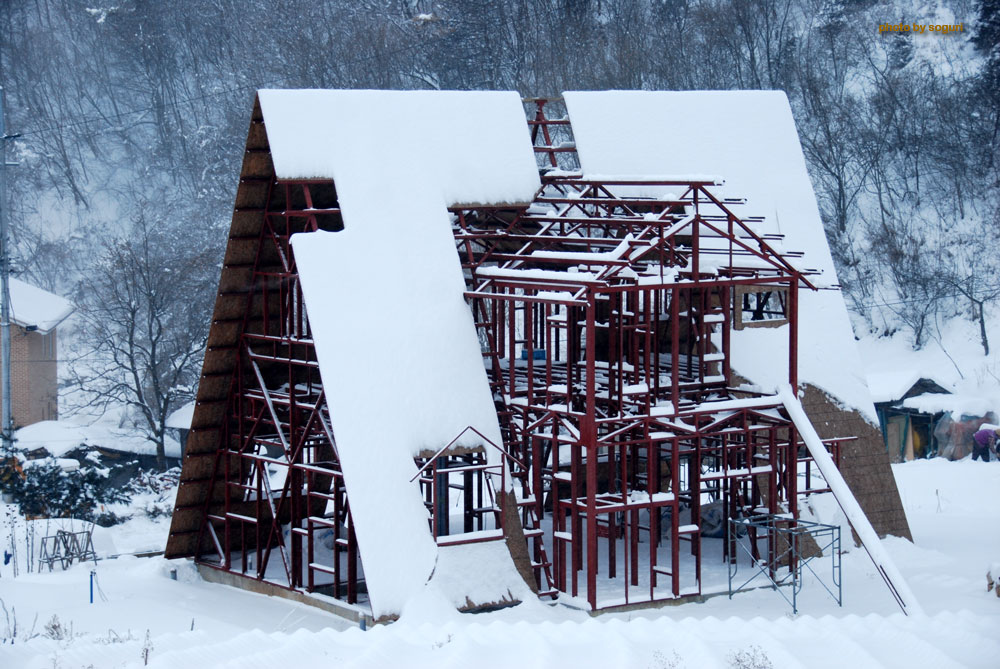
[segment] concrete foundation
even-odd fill
[[[359,607],[346,604],[325,596],[313,593],[307,593],[278,586],[267,582],[245,577],[200,563],[196,563],[200,575],[206,581],[229,586],[269,596],[280,597],[318,608],[326,611],[352,622],[359,623],[363,616],[368,623],[372,622],[371,614]]]

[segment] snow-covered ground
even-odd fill
[[[885,666],[1000,667],[1000,598],[986,591],[986,571],[1000,556],[1000,464],[936,459],[893,466],[916,543],[890,537],[884,544],[928,615],[907,618],[900,613],[860,547],[844,555],[844,606],[840,609],[816,582],[805,582],[797,616],[777,593],[765,589],[673,607],[602,615],[594,618],[571,607],[533,602],[487,614],[464,614],[416,604],[406,609],[398,623],[364,630],[312,607],[201,581],[190,561],[126,557],[14,578],[0,570],[0,667],[139,667],[146,650],[150,667],[490,666],[727,667],[872,667]],[[148,544],[156,529],[166,536],[166,523],[143,519],[112,530],[115,546]],[[89,604],[90,570],[96,569],[95,603]]]

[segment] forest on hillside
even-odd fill
[[[14,231],[13,268],[17,275],[73,299],[80,309],[70,368],[96,403],[125,402],[153,432],[196,384],[254,91],[259,88],[514,89],[529,97],[580,89],[781,89],[788,93],[855,329],[882,334],[909,331],[915,348],[928,344],[942,319],[965,318],[980,324],[983,348],[990,346],[985,318],[1000,305],[1000,257],[993,242],[1000,228],[1000,0],[889,0],[206,0],[20,0],[0,4],[0,80],[6,96],[7,155],[7,215]],[[885,29],[903,23],[955,28],[922,34]]]

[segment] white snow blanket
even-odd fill
[[[820,286],[836,285],[837,277],[786,94],[779,91],[698,91],[672,92],[609,91],[564,93],[583,171],[587,174],[629,174],[720,175],[726,184],[713,190],[726,197],[745,197],[749,203],[736,214],[767,216],[758,230],[763,233],[785,234],[784,249],[804,251],[804,258],[794,261],[800,267],[822,270],[823,275],[809,279]],[[872,423],[876,420],[844,302],[839,290],[801,291],[799,314],[799,380],[815,384],[845,404],[862,412]],[[772,387],[787,381],[788,326],[772,329],[748,329],[732,332],[732,362],[734,370],[761,386]]]
[[[905,369],[879,373],[870,373],[866,375],[866,381],[869,388],[873,402],[891,402],[899,399],[915,385],[922,378],[918,370]]]
[[[911,408],[926,414],[934,414],[940,412],[950,412],[954,419],[959,419],[963,416],[985,416],[996,409],[996,402],[995,398],[963,394],[927,393],[905,399],[902,404],[904,408]]]
[[[169,414],[165,422],[165,427],[173,429],[189,430],[192,423],[196,403],[191,401]]]
[[[520,97],[515,92],[395,91],[350,90],[262,90],[258,92],[277,178],[284,179],[335,178],[341,203],[345,210],[354,205],[382,209],[382,213],[410,216],[406,209],[390,209],[391,205],[405,206],[414,194],[424,189],[428,195],[449,205],[474,204],[529,203],[541,185]]]
[[[15,278],[10,278],[10,296],[11,300],[10,309],[11,320],[22,327],[34,326],[41,334],[46,334],[64,320],[75,310],[71,302],[59,296]]]
[[[30,451],[43,447],[51,456],[59,458],[78,447],[89,448],[102,447],[122,452],[143,455],[156,455],[156,446],[143,436],[127,429],[119,428],[116,421],[103,419],[88,425],[75,423],[68,418],[56,421],[41,421],[19,429],[16,433],[17,446]],[[168,435],[165,439],[165,456],[171,458],[181,458],[180,444]]]
[[[471,312],[464,299],[465,285],[446,206],[456,203],[528,202],[540,185],[519,96],[515,93],[457,93],[346,91],[260,91],[260,100],[278,177],[335,179],[345,230],[295,235],[292,241],[356,529],[373,615],[396,614],[423,589],[433,573],[442,582],[454,582],[441,573],[454,561],[440,560],[417,484],[413,455],[442,448],[470,425],[498,446],[502,441]],[[500,578],[484,596],[500,598],[518,585]],[[480,446],[484,440],[469,431],[457,445]],[[506,550],[498,558],[511,564],[501,572],[518,577]]]

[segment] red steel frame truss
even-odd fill
[[[341,229],[343,224],[332,181],[274,181],[270,184],[260,232],[244,241],[255,243],[251,284],[237,295],[246,299],[244,314],[233,321],[240,329],[236,366],[230,381],[227,415],[220,431],[220,448],[216,453],[211,487],[225,486],[221,510],[206,504],[197,544],[214,546],[214,551],[199,558],[204,564],[283,587],[321,593],[355,605],[366,592],[356,536],[317,360],[290,241],[292,233]],[[419,469],[414,485],[422,487],[430,517],[430,529],[442,546],[503,539],[503,522],[496,490],[504,490],[507,469],[496,461],[491,464],[484,449],[454,451],[449,444],[439,452],[415,459]],[[450,503],[456,488],[464,495],[463,523],[455,528],[449,526]],[[493,445],[507,462],[511,460],[499,445]]]
[[[206,514],[199,532],[210,535],[215,554],[200,557],[206,564],[285,587],[323,593],[356,604],[363,589],[358,548],[311,335],[289,239],[296,232],[342,227],[332,182],[274,182],[270,184],[260,233],[246,240],[256,244],[252,281],[245,294],[246,310],[237,320],[240,331],[226,417],[223,423],[213,473],[214,485],[225,485],[222,511]]]
[[[739,202],[716,198],[711,181],[592,180],[577,176],[545,176],[543,189],[528,208],[453,209],[455,239],[468,276],[468,291],[509,452],[529,466],[514,473],[520,484],[519,503],[539,587],[585,596],[592,608],[701,594],[701,506],[709,501],[721,504],[727,518],[764,512],[797,516],[798,496],[813,493],[810,462],[800,456],[795,431],[776,399],[735,388],[730,367],[730,332],[734,311],[750,307],[748,296],[778,295],[779,323],[789,324],[788,381],[796,387],[798,288],[811,285],[806,275],[773,247],[780,237],[759,235],[733,211]],[[753,321],[765,313],[762,302],[747,315],[748,326],[775,324]],[[609,593],[598,574],[621,583],[623,591]],[[688,544],[691,559],[681,561],[681,542]],[[556,157],[542,148],[535,150],[552,164]],[[723,553],[736,559],[730,536]],[[829,448],[839,457],[839,440],[829,440]],[[801,471],[809,478],[804,488],[798,485]],[[547,130],[538,113],[535,129]]]

